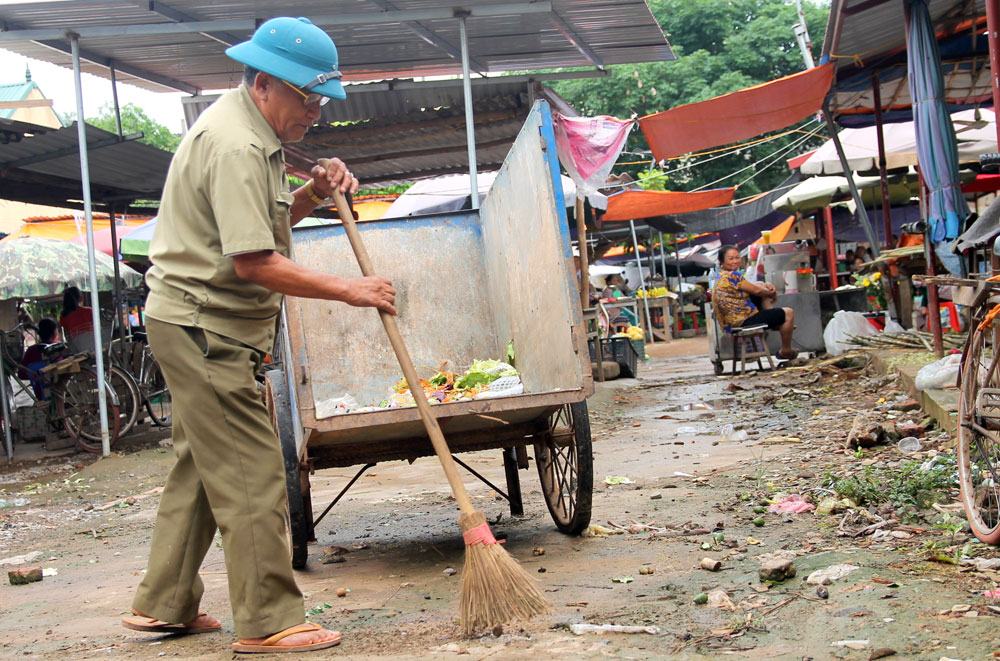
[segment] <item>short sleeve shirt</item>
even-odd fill
[[[151,266],[146,277],[150,292],[145,313],[154,319],[180,325],[202,327],[264,351],[271,351],[282,295],[242,279],[236,273],[232,257],[238,253],[272,250],[289,257],[291,237],[290,210],[293,200],[285,172],[283,149],[277,136],[257,108],[244,85],[224,95],[199,117],[179,146],[169,169],[154,235],[150,247]]]
[[[747,293],[739,288],[744,279],[743,273],[739,271],[731,271],[721,270],[713,289],[712,300],[713,307],[716,317],[724,332],[731,332],[733,328],[741,325],[743,321],[757,313],[757,307],[751,302]]]

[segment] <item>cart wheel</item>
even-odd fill
[[[713,362],[713,366],[715,375],[720,376],[724,373],[724,364],[721,362]]]
[[[985,329],[976,329],[970,341],[963,361],[961,394],[959,405],[958,448],[958,473],[961,498],[972,531],[983,543],[1000,544],[1000,441],[996,438],[1000,427],[1000,376],[994,356],[1000,336],[1000,330],[987,325]]]
[[[544,439],[534,444],[535,458],[545,500],[551,515],[558,529],[566,534],[579,534],[589,525],[591,518],[593,475],[590,426],[586,401],[562,406],[549,420],[549,429]]]
[[[266,373],[265,378],[267,385],[267,401],[273,427],[281,445],[285,470],[292,567],[299,570],[305,567],[308,556],[307,544],[311,534],[311,504],[308,473],[301,470],[298,453],[296,447],[289,393],[285,374],[280,370],[271,370]]]

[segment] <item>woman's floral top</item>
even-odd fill
[[[731,271],[721,270],[712,292],[712,302],[716,318],[725,332],[731,332],[733,327],[738,327],[744,320],[757,313],[758,309],[749,299],[749,295],[738,286],[744,279],[742,271]]]

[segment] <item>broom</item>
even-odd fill
[[[475,630],[548,612],[549,605],[535,581],[495,539],[483,514],[475,509],[458,474],[456,465],[430,405],[420,390],[418,377],[393,315],[379,309],[380,317],[426,429],[461,511],[459,522],[466,545],[465,565],[461,587],[460,616],[465,635],[471,635]],[[367,276],[376,274],[345,198],[338,188],[334,188],[333,195],[337,210],[363,275]],[[319,159],[319,165],[328,167],[327,159]]]

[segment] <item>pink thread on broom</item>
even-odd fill
[[[493,545],[498,543],[491,531],[488,524],[484,523],[469,530],[463,533],[464,542],[469,546],[481,543],[485,545]]]

